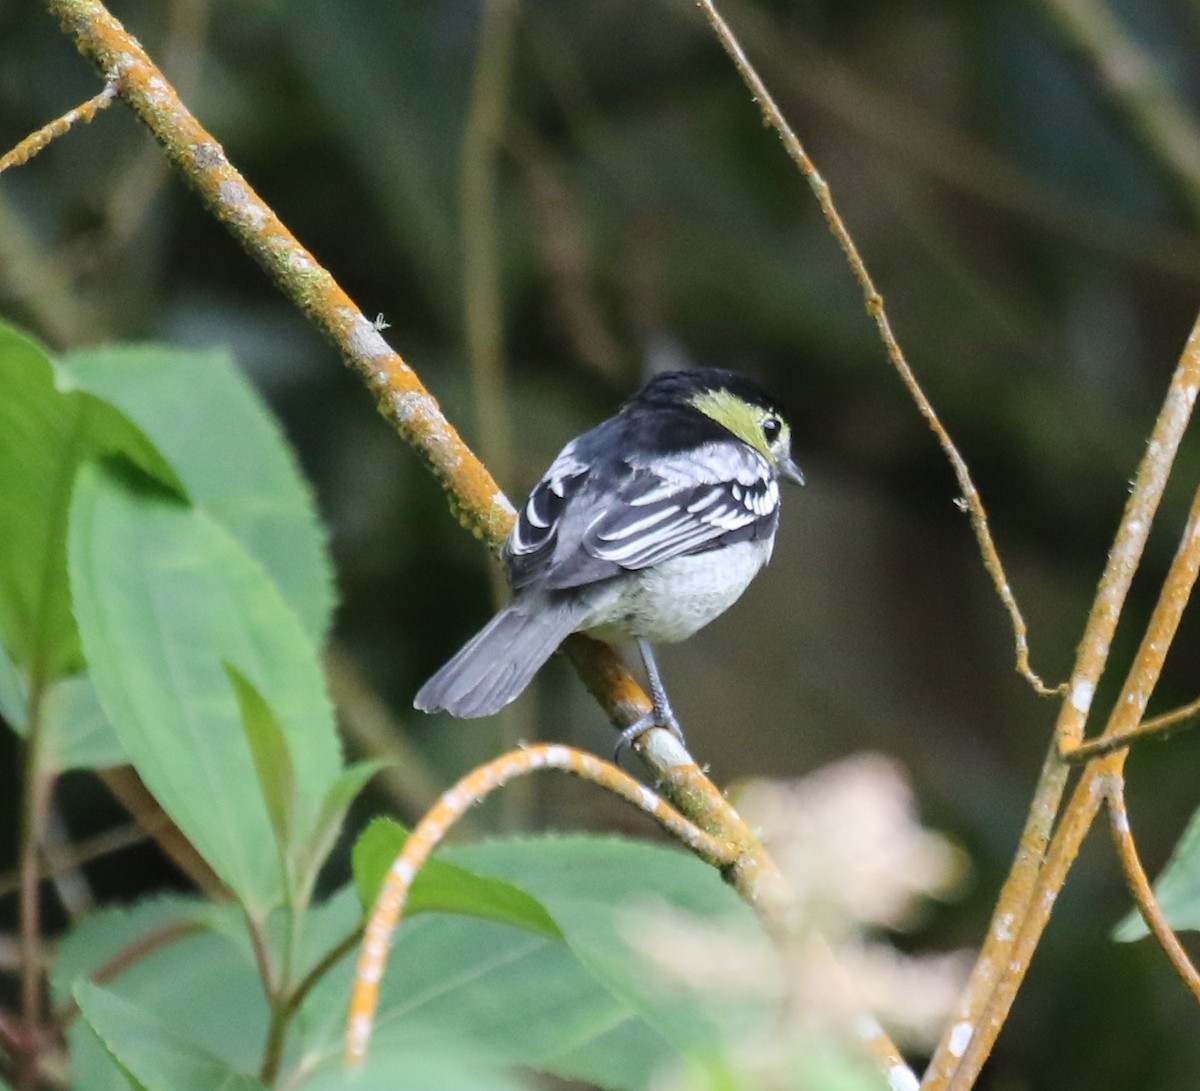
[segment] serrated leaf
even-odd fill
[[[1176,930],[1200,930],[1200,808],[1193,815],[1167,863],[1154,885],[1155,893],[1168,922]],[[1114,930],[1114,940],[1129,942],[1148,936],[1149,931],[1139,912],[1135,909],[1128,914]]]
[[[296,842],[309,846],[323,800],[341,768],[340,747],[315,648],[264,569],[210,516],[109,467],[87,467],[80,475],[70,518],[70,575],[76,611],[96,691],[126,753],[160,803],[251,912],[258,914],[279,903],[284,881],[270,822],[235,696],[220,663],[233,662],[257,686],[287,732],[295,779]]]
[[[76,985],[104,970],[104,988],[187,1035],[189,1041],[235,1070],[252,1071],[260,1061],[270,1016],[247,937],[243,912],[235,903],[213,903],[199,898],[176,895],[156,898],[127,907],[106,908],[90,915],[70,931],[59,946],[52,967],[52,985],[56,1006],[71,1000]],[[71,1091],[129,1091],[126,1079],[82,1020],[74,1020],[68,1029],[73,1075]]]
[[[77,387],[118,408],[154,442],[183,483],[191,500],[221,524],[268,571],[317,647],[325,641],[334,601],[332,571],[311,493],[278,424],[225,352],[192,350],[163,345],[128,345],[83,349],[62,357],[58,368]]]
[[[553,918],[537,900],[512,883],[475,874],[469,870],[432,858],[422,868],[414,882],[407,908],[409,916],[424,912],[455,912],[491,919],[552,938],[559,938],[561,933]],[[408,837],[408,831],[394,820],[382,816],[373,820],[359,837],[353,849],[352,862],[356,887],[363,906],[368,910],[374,904],[387,873]]]
[[[233,1070],[228,1064],[192,1043],[173,1026],[104,988],[83,981],[74,988],[75,999],[84,1017],[111,1056],[147,1091],[266,1091],[265,1085],[253,1075]]]

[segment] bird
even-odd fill
[[[780,516],[780,480],[804,485],[804,475],[791,457],[791,428],[778,402],[753,380],[719,367],[662,372],[652,377],[610,417],[565,445],[530,494],[500,554],[512,595],[506,605],[419,689],[413,702],[416,709],[470,719],[493,714],[515,699],[568,635],[579,631],[604,641],[637,644],[651,689],[652,711],[621,732],[616,752],[656,725],[668,729],[682,742],[684,733],[670,703],[652,645],[682,641],[729,609],[771,557]]]

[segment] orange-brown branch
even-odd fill
[[[347,1022],[346,1059],[353,1065],[364,1060],[372,1030],[380,985],[396,928],[399,924],[409,892],[419,870],[462,815],[493,792],[517,778],[544,769],[557,769],[604,787],[654,818],[666,831],[716,867],[731,865],[739,851],[737,846],[707,834],[639,782],[615,766],[578,749],[562,745],[540,744],[501,755],[470,772],[441,797],[414,829],[387,874],[365,928]]]

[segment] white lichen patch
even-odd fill
[[[194,163],[200,170],[212,170],[224,166],[226,161],[223,151],[219,145],[214,142],[208,141],[195,144],[188,149]]]
[[[1092,681],[1085,679],[1080,679],[1073,685],[1070,696],[1070,704],[1080,714],[1085,715],[1089,712],[1095,693],[1095,686]]]
[[[392,350],[373,323],[360,314],[356,314],[348,332],[347,339],[351,353],[358,359],[367,360],[374,360],[392,355]]]
[[[249,201],[249,196],[244,186],[239,182],[232,180],[225,180],[218,185],[218,196],[221,203],[231,210],[241,211],[243,206]]]
[[[435,400],[429,395],[421,392],[410,391],[393,395],[391,408],[394,416],[401,424],[411,423],[414,419],[427,418],[436,415],[438,411]]]
[[[415,870],[412,862],[402,857],[394,862],[391,871],[397,881],[406,886],[410,884],[415,876]]]
[[[647,786],[643,785],[640,787],[641,805],[642,809],[649,813],[655,813],[661,805],[662,802],[656,793]]]
[[[651,733],[648,738],[648,752],[652,761],[666,768],[671,768],[691,764],[693,760],[688,752],[673,734],[666,730],[658,730]]]
[[[949,1052],[955,1057],[962,1058],[974,1035],[973,1025],[968,1021],[962,1021],[954,1025],[951,1030],[948,1042]]]
[[[891,1091],[919,1091],[920,1084],[912,1070],[903,1064],[895,1064],[888,1070],[888,1084]]]
[[[560,746],[549,746],[544,751],[547,764],[553,767],[570,767],[572,763],[570,751],[566,747]]]

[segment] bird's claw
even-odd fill
[[[668,730],[686,748],[686,743],[682,728],[670,705],[663,708],[657,707],[621,731],[614,752],[614,760],[619,762],[620,756],[623,750],[632,746],[635,741],[648,731],[656,727]]]

